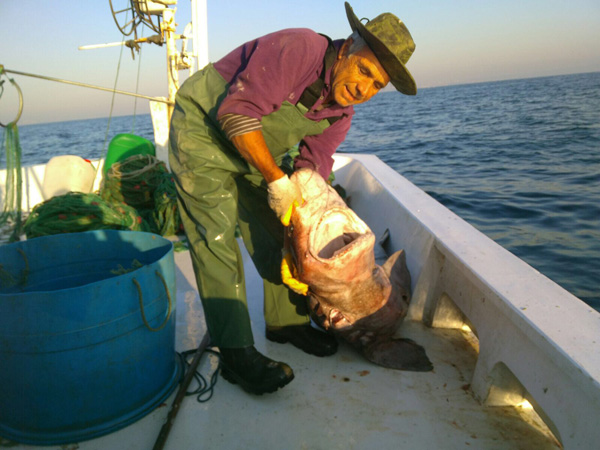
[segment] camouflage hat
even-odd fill
[[[407,95],[415,95],[417,91],[416,84],[412,76],[405,66],[415,49],[415,44],[405,24],[394,15],[390,13],[384,13],[369,21],[364,26],[354,13],[349,3],[345,2],[346,13],[352,30],[358,32],[373,52],[390,77],[392,83],[397,90]]]

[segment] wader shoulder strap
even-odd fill
[[[335,61],[337,55],[337,51],[331,39],[327,36],[320,34],[328,40],[328,46],[323,61],[323,68],[319,78],[304,90],[298,102],[308,109],[309,111],[315,103],[320,99],[323,88],[325,84],[325,77],[327,70],[329,70]],[[325,119],[331,124],[342,118],[340,117],[332,117]]]

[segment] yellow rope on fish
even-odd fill
[[[309,286],[296,279],[297,275],[297,270],[294,264],[292,256],[290,252],[284,250],[281,266],[281,271],[282,281],[291,289],[295,292],[302,295],[306,296],[308,293]]]

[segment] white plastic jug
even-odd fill
[[[52,158],[46,165],[42,187],[42,192],[45,200],[52,198],[52,197],[65,194],[69,192],[77,192],[88,193],[92,191],[93,183],[96,175],[96,171],[90,162],[76,155],[60,155]]]

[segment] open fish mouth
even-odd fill
[[[316,224],[311,231],[309,241],[309,251],[315,259],[322,260],[330,260],[341,257],[357,247],[368,244],[368,239],[373,235],[369,228],[352,210],[339,208],[334,208],[325,212]]]

